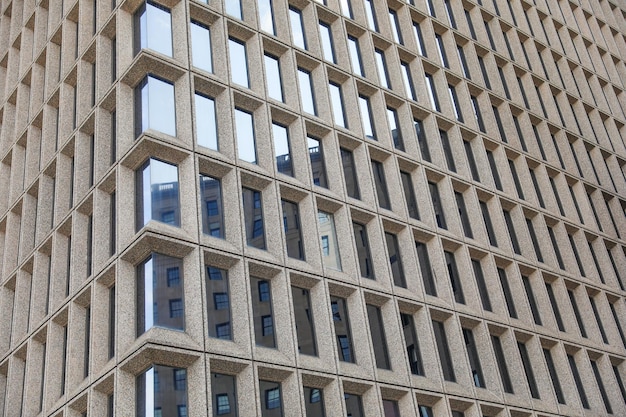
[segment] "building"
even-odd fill
[[[0,20],[0,417],[167,416],[537,417],[626,415],[626,3],[615,0],[210,0],[2,0]]]

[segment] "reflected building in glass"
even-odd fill
[[[3,0],[0,15],[0,356],[0,416],[79,417],[250,417],[534,417],[626,415],[626,6],[618,0],[44,0]]]

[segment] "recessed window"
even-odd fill
[[[378,71],[379,80],[382,87],[391,88],[387,70],[387,66],[385,58],[384,51],[379,49],[375,49],[375,59]]]
[[[440,113],[440,107],[437,95],[433,76],[425,72],[426,85],[432,109]]]
[[[230,64],[231,74],[231,81],[234,83],[244,87],[249,88],[248,68],[246,46],[244,42],[233,38],[229,38],[228,44]]]
[[[391,369],[391,366],[388,351],[381,311],[380,307],[369,304],[366,305],[371,338],[373,345],[376,364],[377,368],[386,369]]]
[[[363,411],[363,408],[361,396],[355,394],[351,394],[345,393],[344,396],[344,400],[346,408],[346,415],[352,417],[364,417],[365,415]]]
[[[444,378],[447,381],[456,382],[456,379],[447,339],[444,322],[433,320],[432,323],[436,343]]]
[[[486,153],[488,161],[496,189],[500,191],[503,191],[502,183],[501,182],[497,168],[497,167],[494,155],[492,151],[490,150],[486,150]]]
[[[375,279],[373,266],[366,226],[364,224],[353,222],[353,229],[361,276],[364,278]]]
[[[167,56],[172,57],[172,27],[170,10],[160,5],[151,2],[147,2],[137,10],[134,16],[134,53],[137,54],[142,49],[146,48],[158,52]]]
[[[244,187],[243,186],[242,191],[244,222],[246,234],[246,239],[247,245],[260,249],[266,249],[262,203],[262,193],[259,191]]]
[[[449,277],[454,297],[456,302],[461,304],[465,304],[465,301],[459,273],[454,253],[448,251],[444,251],[445,259]]]
[[[385,231],[385,239],[387,247],[389,259],[394,285],[401,287],[406,288],[406,284],[401,257],[398,240],[396,235]]]
[[[531,283],[529,277],[522,275],[522,280],[525,290],[531,309],[531,311],[535,324],[542,325],[542,322],[538,307],[535,299]]]
[[[465,328],[463,330],[463,335],[465,343],[471,371],[474,384],[476,387],[485,388],[485,382],[483,377],[481,365],[477,346],[476,346],[472,330]]]
[[[353,152],[345,148],[341,148],[341,156],[342,164],[344,175],[347,194],[348,196],[356,199],[360,199],[360,194],[357,175],[356,166],[355,167]]]
[[[215,101],[211,98],[195,92],[194,98],[195,100],[195,108],[196,138],[198,145],[214,150],[218,150],[219,148]]]
[[[396,11],[392,9],[389,9],[389,18],[392,31],[392,35],[395,42],[402,45],[404,44],[401,31],[400,26],[398,15]]]
[[[413,22],[413,30],[418,50],[416,51],[422,56],[427,57],[426,50],[420,26],[417,22]]]
[[[281,200],[282,204],[284,230],[287,250],[287,255],[292,258],[303,260],[305,260],[300,221],[298,210],[298,204],[285,200]]]
[[[292,34],[292,40],[294,45],[298,47],[303,49],[307,49],[306,39],[304,31],[304,23],[301,11],[290,6],[289,11],[289,16]]]
[[[412,100],[417,101],[417,97],[415,93],[415,90],[412,78],[409,64],[405,62],[401,62],[401,71],[405,88],[406,93],[408,98]]]
[[[256,345],[275,349],[276,345],[272,307],[271,281],[251,276],[250,281],[255,338]]]
[[[371,162],[376,193],[378,199],[378,203],[381,208],[389,209],[390,211],[391,207],[385,176],[384,167],[381,162],[372,160]]]
[[[336,63],[335,51],[334,50],[332,33],[330,25],[326,23],[320,21],[319,24],[320,37],[323,54],[324,59],[329,62]]]
[[[364,4],[366,17],[369,29],[370,29],[376,32],[378,31],[378,25],[374,5],[374,0],[364,0]]]
[[[211,373],[210,385],[213,396],[213,416],[237,416],[237,411],[236,376],[217,373]]]
[[[139,137],[143,132],[149,129],[161,132],[172,136],[176,136],[176,122],[175,99],[174,85],[153,75],[147,75],[139,84],[135,89],[134,95],[135,101],[135,137]]]
[[[463,124],[464,120],[462,112],[456,91],[455,87],[454,86],[449,84],[448,89],[452,104],[454,113],[457,120]]]
[[[345,117],[345,113],[342,93],[341,86],[337,84],[331,82],[329,85],[329,89],[334,123],[339,126],[346,128],[348,128]]]
[[[334,215],[322,211],[318,211],[318,222],[322,251],[322,260],[325,267],[328,268],[340,271],[342,270],[341,261],[334,221]]]
[[[488,311],[492,311],[490,299],[486,283],[480,260],[472,259],[472,267],[477,284],[482,304],[484,310]]]
[[[173,411],[178,416],[187,416],[187,373],[186,369],[176,368],[159,365],[153,365],[148,369],[136,378],[136,403],[137,417],[141,417],[151,415],[155,416],[160,416],[163,409]]]
[[[546,363],[557,399],[559,404],[566,404],[565,400],[558,375],[550,350],[546,348],[543,348],[543,352]]]
[[[486,133],[486,129],[483,121],[482,114],[480,109],[478,100],[475,96],[471,96],[470,99],[476,122],[481,132]]]
[[[294,313],[294,318],[296,325],[298,352],[302,354],[317,356],[317,347],[316,342],[312,308],[309,290],[292,286],[291,288]]]
[[[426,294],[434,296],[437,296],[437,292],[432,269],[429,258],[430,258],[426,244],[421,242],[416,241],[415,244],[418,257],[418,261]]]
[[[239,109],[235,109],[235,128],[237,141],[238,157],[242,160],[253,164],[257,163],[256,145],[255,141],[254,126],[253,114],[247,111]]]
[[[445,49],[445,47],[442,36],[440,34],[436,33],[435,34],[435,38],[438,50],[439,56],[441,62],[444,67],[449,68],[449,65]]]
[[[241,0],[224,0],[225,6],[225,10],[227,14],[240,20],[243,19],[241,5]]]
[[[264,61],[266,76],[267,88],[267,92],[269,97],[278,101],[284,101],[283,93],[282,88],[282,81],[280,69],[280,63],[278,58],[268,54],[264,54]]]
[[[471,75],[469,69],[469,68],[464,51],[463,46],[459,45],[457,45],[457,50],[458,56],[463,74],[466,78],[471,79]]]
[[[190,25],[192,52],[192,63],[194,67],[204,70],[208,72],[213,72],[212,61],[211,40],[209,28],[197,22],[192,21]]]
[[[150,257],[140,264],[137,268],[137,337],[153,327],[160,327],[177,330],[185,330],[184,317],[182,260],[157,253],[153,253]],[[178,274],[179,285],[168,286],[168,280],[174,273]]]
[[[443,150],[447,165],[449,171],[456,172],[456,167],[452,151],[451,146],[447,132],[443,130],[439,130],[440,138],[442,145]]]
[[[261,406],[262,413],[262,417],[274,417],[283,415],[283,410],[281,392],[281,384],[277,382],[259,380],[259,387],[261,394],[262,408]]]
[[[387,107],[387,117],[390,129],[392,140],[395,148],[404,151],[404,144],[398,116],[397,110]]]
[[[584,409],[589,409],[590,407],[586,394],[583,383],[578,370],[575,359],[571,354],[567,354],[570,369],[574,378],[575,384],[582,404]]]
[[[503,290],[505,301],[509,314],[510,318],[517,318],[517,315],[513,295],[510,288],[509,282],[509,278],[508,278],[505,270],[499,267],[498,266],[497,271],[501,286]]]
[[[409,362],[411,373],[415,375],[424,375],[423,365],[418,341],[413,316],[409,314],[400,313],[400,316],[403,329],[404,338],[406,346],[406,350]]]
[[[445,215],[439,192],[438,185],[435,183],[429,181],[428,185],[431,198],[435,215],[437,226],[443,229],[447,229]]]
[[[231,327],[230,293],[229,288],[228,271],[215,267],[207,265],[205,275],[207,310],[208,334],[210,337],[228,340],[232,340]]]
[[[347,307],[347,300],[339,297],[331,296],[331,304],[332,316],[337,344],[338,354],[341,361],[354,363],[355,361],[352,344],[352,339],[350,329],[350,325]]]
[[[307,135],[307,144],[311,167],[313,182],[313,184],[321,187],[328,188],[328,183],[325,165],[322,141],[311,137]]]
[[[274,16],[273,18],[272,4],[271,0],[258,0],[257,2],[259,18],[259,26],[261,30],[266,32],[272,35],[275,35]]]
[[[350,19],[353,19],[352,9],[351,4],[351,0],[339,0],[340,5],[342,14],[346,17]]]
[[[352,36],[348,36],[348,48],[350,56],[352,67],[352,72],[360,76],[364,76],[364,73],[362,65],[360,48],[359,47],[358,39]]]
[[[310,72],[304,69],[300,68],[298,70],[298,78],[302,108],[304,112],[314,115],[317,115],[317,111],[313,94],[313,79]]]
[[[411,174],[401,171],[400,173],[405,199],[406,199],[407,209],[410,217],[419,220],[420,218],[413,183],[411,178]]]
[[[536,399],[540,399],[540,395],[538,389],[534,375],[531,362],[530,361],[530,357],[527,350],[526,344],[518,341],[517,343],[519,352],[521,357],[523,366],[532,397]]]
[[[514,253],[521,255],[521,251],[514,226],[512,217],[510,212],[506,210],[503,210],[503,214],[508,231],[511,242],[513,247]]]
[[[499,371],[504,390],[507,393],[514,393],[513,388],[508,369],[507,365],[507,361],[504,355],[504,351],[502,346],[500,337],[491,334],[491,339],[493,348],[496,358],[496,362],[498,366]]]
[[[274,142],[275,159],[276,161],[277,171],[288,176],[293,176],[293,166],[290,151],[289,133],[288,128],[276,123],[272,123],[272,131]]]
[[[455,191],[455,197],[460,218],[463,229],[465,236],[469,238],[473,238],[473,233],[471,227],[471,225],[464,200],[463,194],[459,192]]]
[[[174,165],[151,158],[135,173],[136,177],[136,229],[139,230],[151,220],[162,222],[174,226],[180,226],[180,210],[179,195],[178,168]]]
[[[365,96],[359,95],[359,99],[358,99],[361,116],[362,124],[363,131],[366,138],[374,140],[377,140],[374,126],[373,121],[373,116],[370,102],[370,98]]]
[[[418,143],[422,159],[428,162],[431,162],[431,157],[429,148],[424,129],[423,123],[421,120],[414,118],[414,125]]]

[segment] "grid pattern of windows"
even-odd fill
[[[0,415],[113,414],[132,401],[156,415],[236,415],[245,412],[265,416],[365,414],[376,407],[386,415],[535,415],[538,409],[547,415],[626,414],[626,302],[626,7],[615,0],[444,0],[294,0],[4,1],[0,20],[0,324]]]

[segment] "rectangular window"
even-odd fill
[[[480,178],[478,170],[471,143],[467,141],[463,141],[464,148],[469,165],[472,177],[474,181],[480,182]]]
[[[341,148],[341,157],[344,176],[347,194],[348,196],[356,199],[360,199],[360,194],[357,175],[356,166],[355,167],[353,152],[344,148]]]
[[[375,279],[368,239],[366,226],[357,222],[353,222],[353,229],[359,264],[361,277],[371,279]]]
[[[238,416],[237,409],[236,377],[232,375],[221,374],[217,373],[211,373],[211,377],[210,381],[213,400],[213,417],[224,416]]]
[[[320,37],[323,54],[324,59],[329,62],[336,63],[335,50],[334,52],[332,32],[330,25],[326,23],[320,21],[319,24]]]
[[[453,364],[448,345],[444,323],[433,319],[432,324],[436,343],[444,378],[447,381],[456,382],[456,379]]]
[[[371,338],[373,346],[377,369],[378,368],[391,370],[391,365],[387,349],[387,345],[381,311],[379,307],[369,304],[366,305]]]
[[[389,17],[392,34],[393,38],[395,42],[402,45],[404,44],[400,28],[400,24],[397,12],[393,9],[389,9]]]
[[[268,97],[278,101],[284,102],[282,87],[282,81],[279,58],[266,53],[264,56],[264,62]]]
[[[400,171],[401,178],[404,194],[406,201],[408,213],[410,217],[419,220],[420,218],[415,193],[415,191],[411,177],[411,174],[406,172]]]
[[[347,416],[354,417],[365,417],[362,404],[361,396],[354,394],[350,394],[344,393],[344,400],[346,408]]]
[[[512,217],[510,212],[506,210],[503,210],[503,214],[508,231],[513,248],[515,254],[521,255],[521,249],[517,237]]]
[[[259,26],[261,30],[268,33],[272,35],[276,35],[274,23],[274,18],[272,8],[272,0],[258,0],[257,2],[259,17]]]
[[[134,55],[138,54],[141,49],[149,49],[167,56],[172,57],[172,27],[170,10],[155,3],[147,2],[138,9],[133,18],[134,28]],[[78,42],[75,47],[78,49]]]
[[[486,202],[480,201],[479,203],[483,219],[486,229],[490,245],[496,247],[498,246],[494,228],[492,224],[488,207]]]
[[[500,375],[504,390],[507,393],[514,393],[513,388],[508,370],[507,363],[502,346],[501,342],[500,337],[491,334],[491,339]]]
[[[108,296],[109,298],[109,308],[108,331],[108,358],[110,359],[114,357],[115,353],[115,327],[116,307],[116,303],[115,299],[116,289],[115,285],[110,287]]]
[[[527,218],[526,217],[526,222],[533,246],[536,256],[539,262],[544,262],[541,250],[539,244],[538,239],[535,232],[533,224],[531,219]]]
[[[573,376],[580,399],[582,404],[585,409],[589,409],[590,408],[584,388],[576,363],[574,356],[567,354],[569,365]]]
[[[626,389],[622,380],[618,367],[615,365],[613,365],[612,368],[620,390],[621,395],[625,402],[626,402]]]
[[[385,237],[388,253],[389,259],[394,285],[401,287],[406,288],[406,282],[405,280],[402,262],[397,236],[389,232],[385,232]]]
[[[360,76],[364,76],[363,66],[362,65],[361,54],[359,46],[358,39],[352,36],[348,36],[348,49],[352,66],[352,72]]]
[[[476,259],[472,259],[471,263],[475,278],[477,282],[479,293],[481,299],[482,305],[484,310],[488,311],[492,311],[491,304],[484,275],[480,261]]]
[[[478,352],[474,339],[473,333],[471,329],[463,328],[463,335],[465,343],[473,381],[476,387],[485,388],[485,384],[483,376],[479,357]]]
[[[84,340],[84,350],[83,373],[83,377],[86,378],[89,376],[90,352],[91,318],[91,306],[87,306],[85,309]]]
[[[373,116],[369,97],[359,95],[359,99],[358,99],[361,116],[363,132],[366,138],[374,140],[377,140],[376,135],[375,129],[373,121]]]
[[[281,384],[277,382],[259,380],[259,390],[260,388],[262,407],[261,405],[262,417],[283,417],[283,411],[281,389]]]
[[[608,414],[613,414],[613,412],[606,390],[603,383],[597,363],[595,360],[590,360],[594,375],[605,407]]]
[[[198,145],[214,150],[219,150],[215,102],[214,99],[208,97],[196,92],[194,95],[195,109],[196,137]]]
[[[452,172],[456,172],[456,167],[451,147],[449,139],[447,132],[443,130],[439,130],[440,138],[446,161],[448,170]]]
[[[425,72],[426,85],[432,109],[440,113],[440,107],[438,99],[434,82],[433,76]]]
[[[473,96],[470,96],[470,99],[472,106],[475,118],[480,131],[486,134],[486,130],[482,116],[482,114],[477,97]]]
[[[540,399],[538,388],[536,383],[529,356],[527,350],[526,345],[523,343],[518,341],[517,343],[519,352],[521,357],[526,377],[530,390],[532,397],[536,399]]]
[[[498,267],[497,270],[499,278],[500,283],[502,287],[505,299],[505,301],[509,314],[511,318],[518,318],[516,311],[513,295],[510,289],[509,282],[508,278],[504,269]]]
[[[448,88],[448,89],[451,100],[453,106],[453,110],[456,118],[460,123],[464,123],[464,119],[462,113],[462,112],[456,91],[455,87],[449,83]]]
[[[386,209],[391,210],[391,206],[388,192],[386,182],[385,176],[384,167],[382,163],[378,161],[372,160],[371,163],[373,173],[373,177],[379,206]]]
[[[274,141],[274,149],[277,171],[288,176],[293,176],[293,172],[292,159],[290,153],[290,145],[288,128],[276,123],[272,123],[272,133]]]
[[[239,160],[240,159],[253,164],[257,164],[256,144],[255,141],[254,127],[253,114],[244,110],[235,108],[235,126]]]
[[[401,62],[401,71],[405,88],[406,93],[408,98],[414,101],[417,101],[417,98],[412,78],[409,64],[405,62]]]
[[[414,125],[417,137],[419,147],[422,159],[428,162],[432,162],[429,148],[427,140],[425,134],[423,123],[420,119],[414,119]]]
[[[571,305],[582,337],[587,338],[587,334],[586,331],[576,300],[575,295],[573,291],[568,289],[568,296],[570,300]]]
[[[177,166],[154,159],[150,159],[135,173],[136,179],[136,220],[137,230],[141,229],[151,220],[162,222],[174,226],[180,227],[180,215],[178,170]]]
[[[262,193],[259,191],[244,187],[243,186],[242,192],[244,219],[246,234],[246,241],[247,245],[260,249],[265,249],[266,247],[263,216],[262,201]]]
[[[298,344],[298,353],[303,354],[317,356],[317,350],[311,303],[309,290],[291,286],[294,314],[294,318],[296,325],[297,338]]]
[[[400,129],[400,124],[397,111],[394,109],[387,107],[387,117],[390,129],[390,131],[394,147],[399,150],[404,151],[404,145],[403,140],[402,133]]]
[[[229,38],[228,44],[231,75],[231,81],[234,83],[244,87],[249,88],[249,82],[247,58],[246,46],[245,43],[234,38]]]
[[[289,11],[289,16],[292,35],[293,45],[303,49],[307,49],[307,45],[306,40],[304,29],[304,23],[301,11],[290,6]]]
[[[473,24],[470,13],[468,10],[464,9],[464,12],[465,16],[469,29],[472,39],[477,40],[477,38]]]
[[[609,344],[604,328],[597,306],[593,297],[589,296],[589,299],[594,315],[596,321],[601,334],[602,339],[605,344]]]
[[[334,218],[332,214],[321,211],[318,211],[318,221],[320,237],[322,249],[322,260],[325,267],[328,268],[340,271],[342,270],[341,261],[337,238],[335,229]]]
[[[228,340],[232,340],[231,327],[231,317],[229,287],[228,271],[215,267],[207,265],[205,275],[207,315],[208,327],[208,335],[210,337]]]
[[[442,64],[445,68],[449,68],[449,65],[442,36],[440,34],[436,33],[435,34],[435,38],[439,56],[440,60]]]
[[[534,169],[530,169],[529,171],[531,178],[540,206],[540,207],[545,208],[545,204],[543,198],[536,176]]]
[[[241,0],[225,0],[225,10],[227,14],[240,20],[242,20]]]
[[[328,183],[325,165],[323,146],[321,141],[310,136],[307,136],[307,144],[311,167],[313,182],[316,185],[324,188],[328,188]]]
[[[427,57],[426,49],[424,43],[423,37],[420,26],[417,22],[413,22],[413,30],[416,41],[417,49],[418,54],[422,56]]]
[[[454,253],[448,251],[444,251],[445,259],[448,273],[454,297],[456,302],[461,304],[465,304],[465,301],[458,269],[456,262]]]
[[[450,25],[452,28],[457,29],[456,21],[455,20],[453,11],[452,6],[450,2],[450,0],[445,0],[444,2],[446,9],[447,14]]]
[[[271,281],[251,276],[250,280],[255,337],[256,345],[271,348],[276,348],[276,342],[274,334],[274,325],[272,308]]]
[[[368,24],[369,29],[374,30],[372,31],[378,32],[378,27],[374,6],[374,0],[364,0],[364,4],[366,17]]]
[[[455,191],[455,197],[459,214],[464,232],[465,236],[469,238],[473,238],[473,234],[470,223],[469,218],[462,193]]]
[[[211,43],[210,32],[209,28],[198,22],[192,21],[190,26],[192,53],[192,63],[194,67],[201,69],[210,73],[213,73]]]
[[[301,68],[298,68],[298,78],[302,108],[304,112],[317,116],[317,111],[313,94],[314,89],[313,86],[313,80],[310,72]]]
[[[335,335],[337,339],[337,347],[340,361],[355,363],[353,351],[349,319],[347,307],[347,300],[339,297],[331,296],[331,306]]]
[[[565,404],[565,399],[562,391],[561,386],[558,375],[550,350],[546,348],[543,348],[543,352],[544,356],[549,372],[553,387],[559,404]]]
[[[490,90],[492,89],[485,64],[484,60],[482,56],[478,56],[477,58],[478,60],[482,75],[484,82],[486,88]]]
[[[551,284],[549,283],[545,283],[546,290],[550,301],[558,328],[561,331],[565,331],[564,326],[556,298]]]
[[[578,252],[577,247],[575,243],[574,238],[571,234],[568,233],[568,238],[576,261],[578,266],[578,268],[582,276],[585,277],[586,275],[585,270]]]
[[[496,189],[500,191],[503,191],[502,183],[501,182],[497,168],[497,167],[494,155],[492,151],[490,150],[486,150],[486,153],[489,164]]]
[[[435,215],[437,226],[443,229],[447,229],[445,215],[441,201],[438,186],[437,184],[429,181],[428,184],[431,198]]]
[[[391,86],[387,70],[387,66],[385,58],[384,51],[379,49],[375,49],[375,59],[378,71],[378,75],[381,86],[385,88],[391,88]]]
[[[284,200],[281,200],[282,204],[283,218],[283,222],[287,251],[287,255],[292,258],[303,260],[305,260],[304,250],[302,241],[301,228],[298,210],[298,204]]]
[[[424,370],[418,341],[415,326],[413,315],[401,313],[400,315],[406,347],[411,373],[415,375],[424,375]]]
[[[427,247],[425,243],[417,242],[415,242],[417,252],[419,265],[426,294],[434,296],[437,296],[437,292],[431,265],[429,260],[429,256]]]
[[[151,75],[147,75],[139,84],[135,89],[134,95],[135,101],[135,138],[139,137],[143,132],[150,129],[164,133],[171,136],[176,136],[176,120],[174,84]]]
[[[464,51],[463,46],[457,44],[457,48],[458,56],[464,76],[469,79],[471,79],[471,75]]]
[[[525,199],[523,191],[523,189],[519,180],[515,166],[514,161],[509,159],[508,161],[510,170],[512,175],[517,193],[519,198],[523,200]]]
[[[542,322],[538,307],[536,302],[529,277],[522,275],[522,281],[525,289],[526,295],[528,299],[535,324],[542,326]]]
[[[221,180],[206,175],[200,174],[201,205],[203,225],[203,233],[212,236],[220,238],[224,238],[224,224],[221,185]]]
[[[323,389],[317,388],[307,387],[303,387],[304,389],[305,408],[306,412],[306,417],[325,417],[324,405],[323,396]]]
[[[335,124],[344,128],[348,128],[345,117],[345,111],[343,101],[343,97],[342,93],[341,86],[337,84],[330,82],[329,87],[330,95],[333,118]]]

